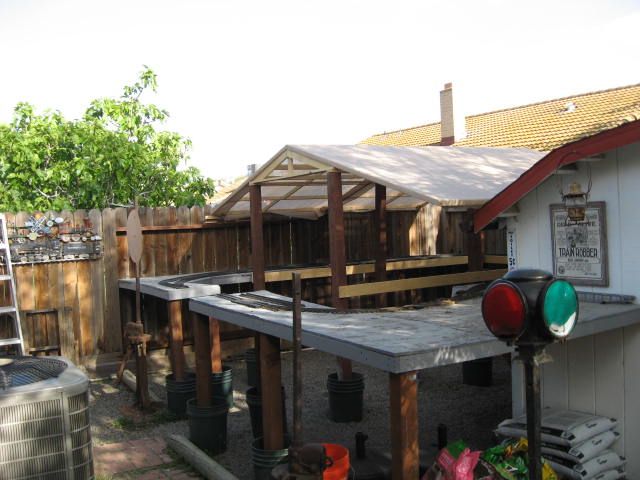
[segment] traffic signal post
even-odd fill
[[[544,347],[550,343],[567,338],[575,326],[578,318],[578,299],[574,288],[568,281],[554,278],[549,272],[535,269],[516,269],[490,284],[482,299],[482,315],[488,329],[498,338],[510,345],[515,345],[518,353],[518,359],[523,362],[525,371],[527,428],[529,465],[529,480],[542,480],[541,441],[540,364],[544,354]]]

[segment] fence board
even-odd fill
[[[88,266],[91,279],[91,317],[90,332],[93,344],[102,352],[106,351],[105,344],[105,321],[104,314],[105,292],[105,280],[104,278],[105,266],[104,255],[99,258],[85,262]],[[92,233],[95,235],[102,235],[103,229],[103,225],[102,212],[97,209],[93,209],[88,212],[88,216],[92,226]]]
[[[102,211],[102,229],[104,260],[103,262],[104,268],[105,293],[104,306],[104,350],[107,352],[112,352],[120,350],[121,344],[121,332],[119,314],[120,311],[118,289],[118,266],[116,230],[116,210],[109,208]]]
[[[204,249],[205,245],[204,239],[205,235],[202,231],[192,235],[191,254],[192,272],[200,272],[205,271],[205,253]],[[198,225],[204,221],[204,211],[202,207],[195,206],[190,209],[190,220],[191,224]]]
[[[142,237],[143,241],[143,245],[141,263],[141,277],[155,276],[156,272],[155,261],[155,253],[157,235],[153,234],[147,234]],[[142,227],[154,225],[153,214],[153,208],[140,207],[138,211],[141,224]]]
[[[166,233],[167,245],[167,261],[166,274],[175,274],[179,272],[178,267],[179,263],[178,240],[178,233],[168,232]],[[177,215],[176,208],[165,208],[166,214],[166,221],[165,225],[175,225],[177,221]]]
[[[193,267],[191,251],[193,240],[195,235],[193,231],[187,231],[177,234],[177,251],[178,273],[193,273]],[[178,225],[190,225],[191,223],[190,208],[183,206],[177,209],[176,220]]]
[[[154,258],[156,272],[155,275],[165,275],[169,274],[168,269],[167,257],[168,243],[168,239],[167,235],[160,235],[156,235],[155,243]],[[168,209],[164,207],[160,208],[154,209],[153,216],[153,221],[154,225],[168,225]]]
[[[131,277],[129,268],[130,264],[128,254],[127,243],[127,239],[125,235],[117,236],[117,246],[118,268],[118,278],[126,278]],[[127,221],[127,209],[120,207],[115,210],[116,223],[116,227],[126,227]]]

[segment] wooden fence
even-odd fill
[[[121,327],[118,285],[118,279],[134,276],[133,264],[128,260],[126,232],[127,209],[122,208],[113,209],[52,212],[46,213],[71,220],[73,224],[82,224],[85,218],[89,218],[96,232],[102,236],[104,254],[100,259],[32,264],[15,264],[19,310],[24,311],[57,309],[59,326],[59,341],[64,354],[76,360],[99,353],[118,352],[121,348]],[[143,256],[141,262],[142,277],[210,271],[225,271],[250,268],[250,232],[248,222],[212,226],[204,224],[207,207],[139,208],[139,214],[143,228]],[[464,254],[464,239],[459,227],[464,213],[441,213],[439,207],[426,206],[417,212],[389,212],[388,217],[388,257],[397,257],[445,253]],[[289,219],[265,224],[264,238],[267,267],[285,265],[320,265],[329,263],[327,216],[316,221]],[[369,260],[373,257],[373,221],[370,212],[345,215],[347,261]],[[23,314],[22,324],[27,345],[34,345],[43,343],[43,326],[53,319],[35,315],[26,318]],[[485,234],[485,253],[505,255],[504,231],[490,231]],[[7,214],[7,224],[23,225],[31,213]],[[328,279],[318,283],[310,283],[305,290],[308,299],[320,297],[310,290],[328,287]],[[7,302],[6,292],[0,292]]]

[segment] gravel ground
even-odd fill
[[[428,459],[432,459],[436,451],[437,425],[441,423],[448,427],[449,440],[464,439],[470,446],[482,449],[491,445],[491,432],[498,422],[511,415],[511,383],[509,358],[499,357],[493,361],[494,386],[490,387],[477,387],[462,385],[462,365],[454,365],[421,371],[419,375],[419,404],[420,444]],[[354,370],[365,375],[364,410],[363,422],[339,424],[328,421],[328,394],[326,388],[326,376],[335,371],[335,357],[314,350],[307,350],[302,353],[304,385],[303,434],[305,442],[339,443],[354,448],[356,432],[361,431],[369,436],[367,447],[389,452],[388,374],[377,370],[354,364]],[[176,433],[188,436],[187,421],[171,421],[165,410],[149,416],[143,424],[136,426],[123,419],[123,412],[133,403],[134,395],[124,387],[114,387],[110,381],[92,382],[92,429],[93,441],[98,444]],[[239,359],[227,362],[233,369],[235,407],[228,414],[227,452],[214,458],[241,479],[253,479],[250,452],[252,437],[249,415],[244,393],[247,389],[245,363]],[[292,353],[282,352],[282,372],[287,398],[287,414],[291,431],[292,367]],[[150,387],[161,398],[165,398],[164,383],[165,372],[159,372],[150,376]]]

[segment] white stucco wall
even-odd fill
[[[547,349],[553,358],[553,363],[544,365],[542,378],[543,406],[567,408],[615,417],[619,420],[618,430],[622,435],[614,449],[627,458],[628,478],[640,478],[640,325],[631,327],[553,345]],[[604,159],[589,163],[593,183],[589,201],[606,201],[606,211],[609,277],[609,287],[576,286],[577,290],[635,295],[640,302],[640,142],[608,152]],[[519,214],[508,220],[508,229],[516,232],[518,267],[537,267],[552,271],[552,244],[549,205],[560,202],[559,175],[554,175],[518,202]],[[524,395],[522,370],[520,366],[513,366],[513,414],[524,414]],[[579,161],[577,173],[562,176],[565,188],[572,181],[577,181],[586,188],[588,181],[588,165]]]

